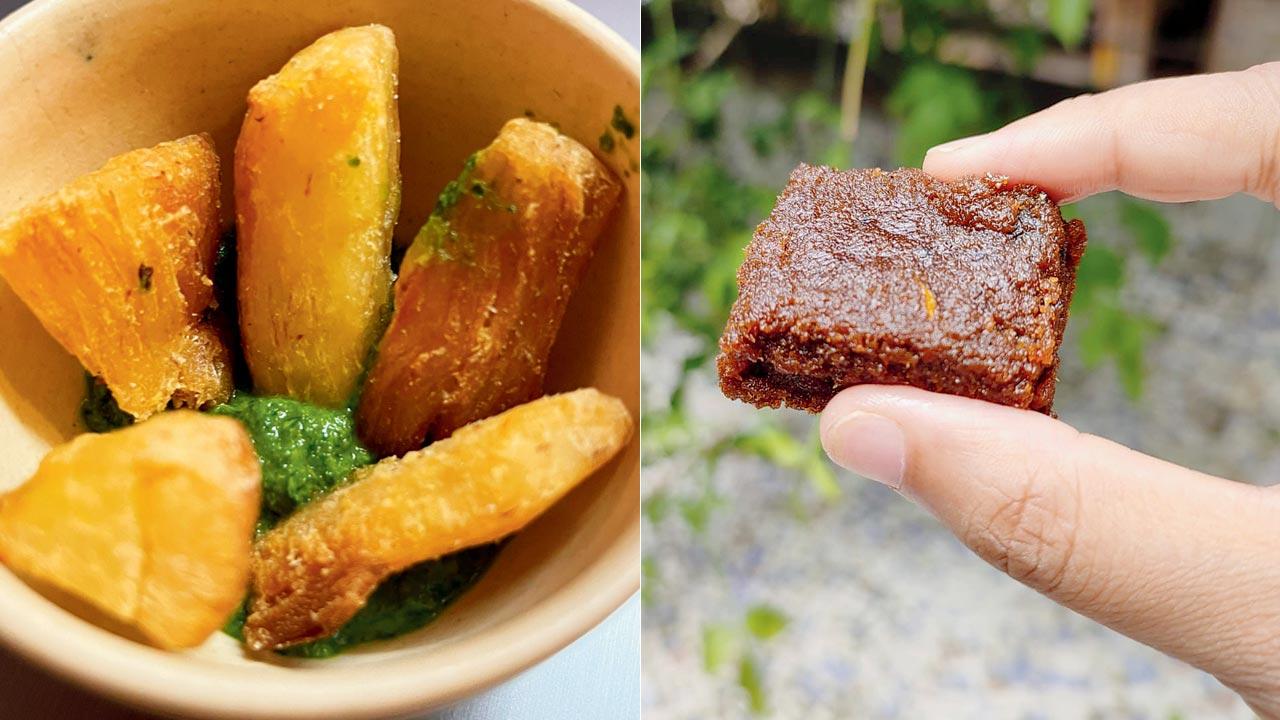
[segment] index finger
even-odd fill
[[[946,180],[974,174],[992,173],[1043,186],[1057,201],[1066,202],[1114,189],[1143,198],[1165,201],[1185,201],[1221,198],[1242,191],[1274,203],[1280,202],[1280,61],[1234,72],[1164,79],[1130,85],[1099,94],[1075,97],[1021,119],[997,131],[937,146],[927,153],[922,169]]]

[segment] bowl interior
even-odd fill
[[[16,209],[121,152],[197,132],[211,132],[223,159],[224,223],[231,225],[230,160],[249,88],[321,34],[343,26],[378,22],[393,28],[400,48],[403,197],[397,239],[408,240],[425,220],[439,191],[471,152],[487,144],[505,120],[532,112],[594,150],[617,105],[632,119],[639,118],[638,60],[630,49],[582,12],[558,0],[492,2],[395,0],[264,3],[253,0],[119,0],[42,0],[0,23],[0,150],[6,160],[0,179],[0,214]],[[329,661],[269,664],[246,658],[235,643],[220,634],[188,654],[164,653],[129,642],[86,623],[39,596],[0,566],[0,637],[37,660],[124,700],[162,710],[211,716],[354,717],[401,713],[445,702],[508,676],[568,643],[617,607],[639,584],[638,437],[623,454],[510,543],[483,581],[433,625],[397,640],[366,646]],[[639,420],[639,141],[619,138],[614,151],[600,155],[626,183],[627,195],[568,311],[551,362],[548,390],[594,386],[623,399]],[[0,490],[28,478],[47,449],[79,432],[74,420],[83,382],[78,363],[56,344],[6,285],[0,287]]]

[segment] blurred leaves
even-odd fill
[[[1077,271],[1077,285],[1072,309],[1072,313],[1087,313],[1101,298],[1117,291],[1123,284],[1125,273],[1125,258],[1115,250],[1097,241],[1091,241]]]
[[[992,119],[983,94],[972,72],[936,62],[920,62],[910,66],[887,99],[886,108],[889,114],[900,121],[894,151],[895,161],[904,166],[919,166],[927,150],[940,143],[985,130]]]
[[[699,74],[695,80],[684,83],[683,90],[678,96],[678,106],[682,111],[692,130],[694,137],[701,139],[709,139],[715,137],[719,130],[720,110],[726,97],[735,84],[735,80],[731,73],[721,70],[714,70]]]
[[[734,447],[741,452],[759,457],[780,468],[794,471],[805,478],[822,499],[830,501],[840,497],[841,491],[834,473],[821,447],[816,428],[812,431],[808,442],[801,442],[791,433],[775,424],[764,423],[738,435],[734,441]]]
[[[737,280],[736,273],[744,258],[744,249],[751,239],[750,231],[742,231],[736,235],[728,238],[723,246],[719,248],[706,268],[700,286],[702,297],[705,302],[705,314],[713,325],[721,326],[737,296]]]
[[[1094,208],[1095,221],[1085,217],[1086,227],[1093,223],[1093,231],[1085,254],[1077,271],[1077,286],[1071,309],[1071,326],[1078,328],[1077,337],[1081,359],[1087,368],[1095,368],[1110,360],[1114,364],[1120,384],[1127,396],[1136,401],[1143,396],[1145,381],[1145,346],[1162,331],[1162,327],[1145,313],[1128,309],[1123,301],[1122,292],[1127,278],[1130,252],[1140,255],[1153,265],[1157,265],[1167,256],[1173,245],[1172,233],[1168,222],[1154,204],[1125,197],[1093,199],[1080,205],[1064,208],[1064,216],[1080,217],[1086,207]],[[1106,235],[1096,231],[1106,226],[1102,221],[1102,206],[1113,203],[1105,212],[1116,216],[1128,242],[1119,246],[1107,243]]]
[[[703,667],[709,673],[715,673],[729,662],[733,655],[737,653],[741,640],[740,635],[735,628],[719,624],[711,624],[704,627],[702,635],[703,645]]]
[[[1152,204],[1126,198],[1120,205],[1120,220],[1135,239],[1138,249],[1142,251],[1153,264],[1160,263],[1172,247],[1172,237],[1169,223],[1159,211]]]
[[[748,610],[746,621],[747,628],[756,639],[766,640],[770,639],[782,632],[788,625],[788,617],[775,607],[764,605],[758,605]]]
[[[762,458],[780,467],[795,468],[803,464],[805,452],[803,446],[788,432],[773,424],[765,424],[739,436],[735,444],[739,450]]]
[[[1045,36],[1034,28],[1026,27],[1012,28],[1004,38],[1005,45],[1009,48],[1014,57],[1018,72],[1024,75],[1029,74],[1035,67],[1046,48]]]
[[[767,713],[768,705],[763,676],[757,657],[767,643],[786,630],[789,623],[788,617],[778,608],[760,603],[748,609],[741,623],[708,623],[702,627],[702,658],[705,671],[715,675],[735,661],[737,685],[744,691],[750,711],[757,715]]]
[[[841,119],[841,111],[826,94],[812,89],[801,91],[786,104],[777,118],[770,121],[756,123],[747,128],[747,132],[752,148],[761,157],[767,157],[781,151],[798,160],[826,163],[833,158],[835,164],[846,165],[848,148],[842,141],[834,140],[829,146],[808,157],[798,141],[799,137],[819,134],[837,126]]]
[[[645,556],[641,562],[642,575],[641,594],[641,599],[642,605],[650,605],[653,601],[660,578],[660,570],[656,561],[653,557]]]
[[[745,654],[739,661],[738,676],[738,682],[740,686],[747,693],[749,710],[754,714],[764,714],[767,710],[767,702],[761,674],[758,664],[754,656]]]
[[[679,32],[675,25],[672,4],[672,0],[650,0],[647,6],[655,31],[653,38],[645,42],[642,51],[642,61],[641,76],[642,94],[646,94],[654,84],[669,86],[676,81],[675,75],[679,73],[678,63],[687,54],[691,52],[696,43],[696,38],[691,34]]]
[[[803,472],[810,484],[818,493],[821,498],[828,501],[832,501],[838,498],[842,493],[840,486],[837,482],[835,473],[819,443],[814,443],[818,449],[810,453],[803,468]],[[818,437],[815,430],[814,438]]]
[[[668,517],[673,503],[668,493],[662,490],[657,490],[648,494],[642,502],[642,513],[649,522],[655,525],[661,524]]]
[[[912,61],[919,59],[931,60],[936,52],[938,43],[947,33],[949,25],[960,15],[985,15],[985,6],[982,0],[898,0],[895,4],[900,7],[906,44],[901,51]]]
[[[695,163],[675,172],[657,167],[645,166],[644,233],[642,268],[644,318],[646,335],[659,312],[673,318],[680,325],[712,342],[718,336],[736,293],[735,273],[752,228],[767,213],[773,193],[740,183],[719,166],[711,163]]]
[[[1082,42],[1086,34],[1094,0],[1048,0],[1048,19],[1050,30],[1058,41],[1067,49],[1076,49]]]
[[[1114,362],[1122,388],[1131,399],[1141,398],[1144,387],[1145,365],[1144,359],[1146,341],[1159,331],[1159,326],[1145,316],[1127,311],[1115,302],[1096,303],[1090,310],[1079,336],[1079,347],[1082,359],[1087,367],[1096,367],[1109,358]]]
[[[834,32],[835,10],[833,0],[780,0],[779,5],[784,15],[804,28],[811,31],[824,34]]]
[[[711,476],[726,451],[759,458],[804,480],[822,502],[829,502],[839,498],[842,492],[835,473],[822,448],[816,426],[806,441],[798,440],[794,434],[772,421],[766,420],[739,432],[702,443],[689,431],[681,399],[677,396],[670,409],[647,412],[644,417],[645,440],[643,451],[647,463],[680,451],[694,453],[693,462],[684,472],[683,493],[677,496],[665,489],[655,489],[648,492],[642,502],[642,515],[652,526],[659,526],[675,513],[696,536],[705,533],[713,513],[729,501],[716,490]]]
[[[676,503],[681,516],[693,531],[698,534],[704,533],[712,511],[721,503],[719,497],[708,487],[701,495],[690,498],[682,498]]]

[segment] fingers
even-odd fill
[[[1056,199],[1064,202],[1115,189],[1144,198],[1166,201],[1185,201],[1217,198],[1244,191],[1273,203],[1280,202],[1280,63],[1268,63],[1245,71],[1157,80],[1072,98],[991,133],[938,146],[929,151],[922,166],[926,172],[948,179],[974,174],[994,173],[1043,186]]]
[[[1280,504],[1268,489],[1227,481],[1166,463],[1097,437],[1081,434],[1063,423],[1037,413],[903,387],[859,386],[840,393],[824,411],[820,425],[825,449],[838,464],[893,486],[925,507],[983,559],[1058,602],[1152,646],[1204,668],[1257,703],[1280,684]]]

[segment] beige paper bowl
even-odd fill
[[[224,160],[224,185],[230,190],[229,162],[248,89],[321,34],[343,26],[378,22],[395,30],[401,55],[400,100],[404,201],[397,237],[411,236],[426,218],[437,194],[471,152],[488,143],[505,120],[531,111],[594,149],[617,104],[632,118],[639,117],[639,62],[634,50],[584,12],[561,0],[274,0],[40,0],[0,24],[0,214],[15,209],[121,152],[201,131],[211,131]],[[508,677],[559,650],[601,621],[639,588],[639,480],[638,439],[622,456],[511,542],[483,581],[431,626],[396,640],[364,646],[332,660],[271,664],[247,659],[233,640],[219,634],[191,653],[164,653],[106,632],[52,603],[0,567],[0,640],[39,664],[105,694],[152,711],[205,717],[353,718],[401,715],[448,703]],[[605,158],[627,183],[627,197],[568,312],[551,364],[550,390],[592,385],[623,398],[638,419],[639,373],[639,141],[622,142]],[[75,417],[83,379],[77,362],[58,347],[6,286],[0,284],[0,489],[28,478],[47,448],[76,434]]]

